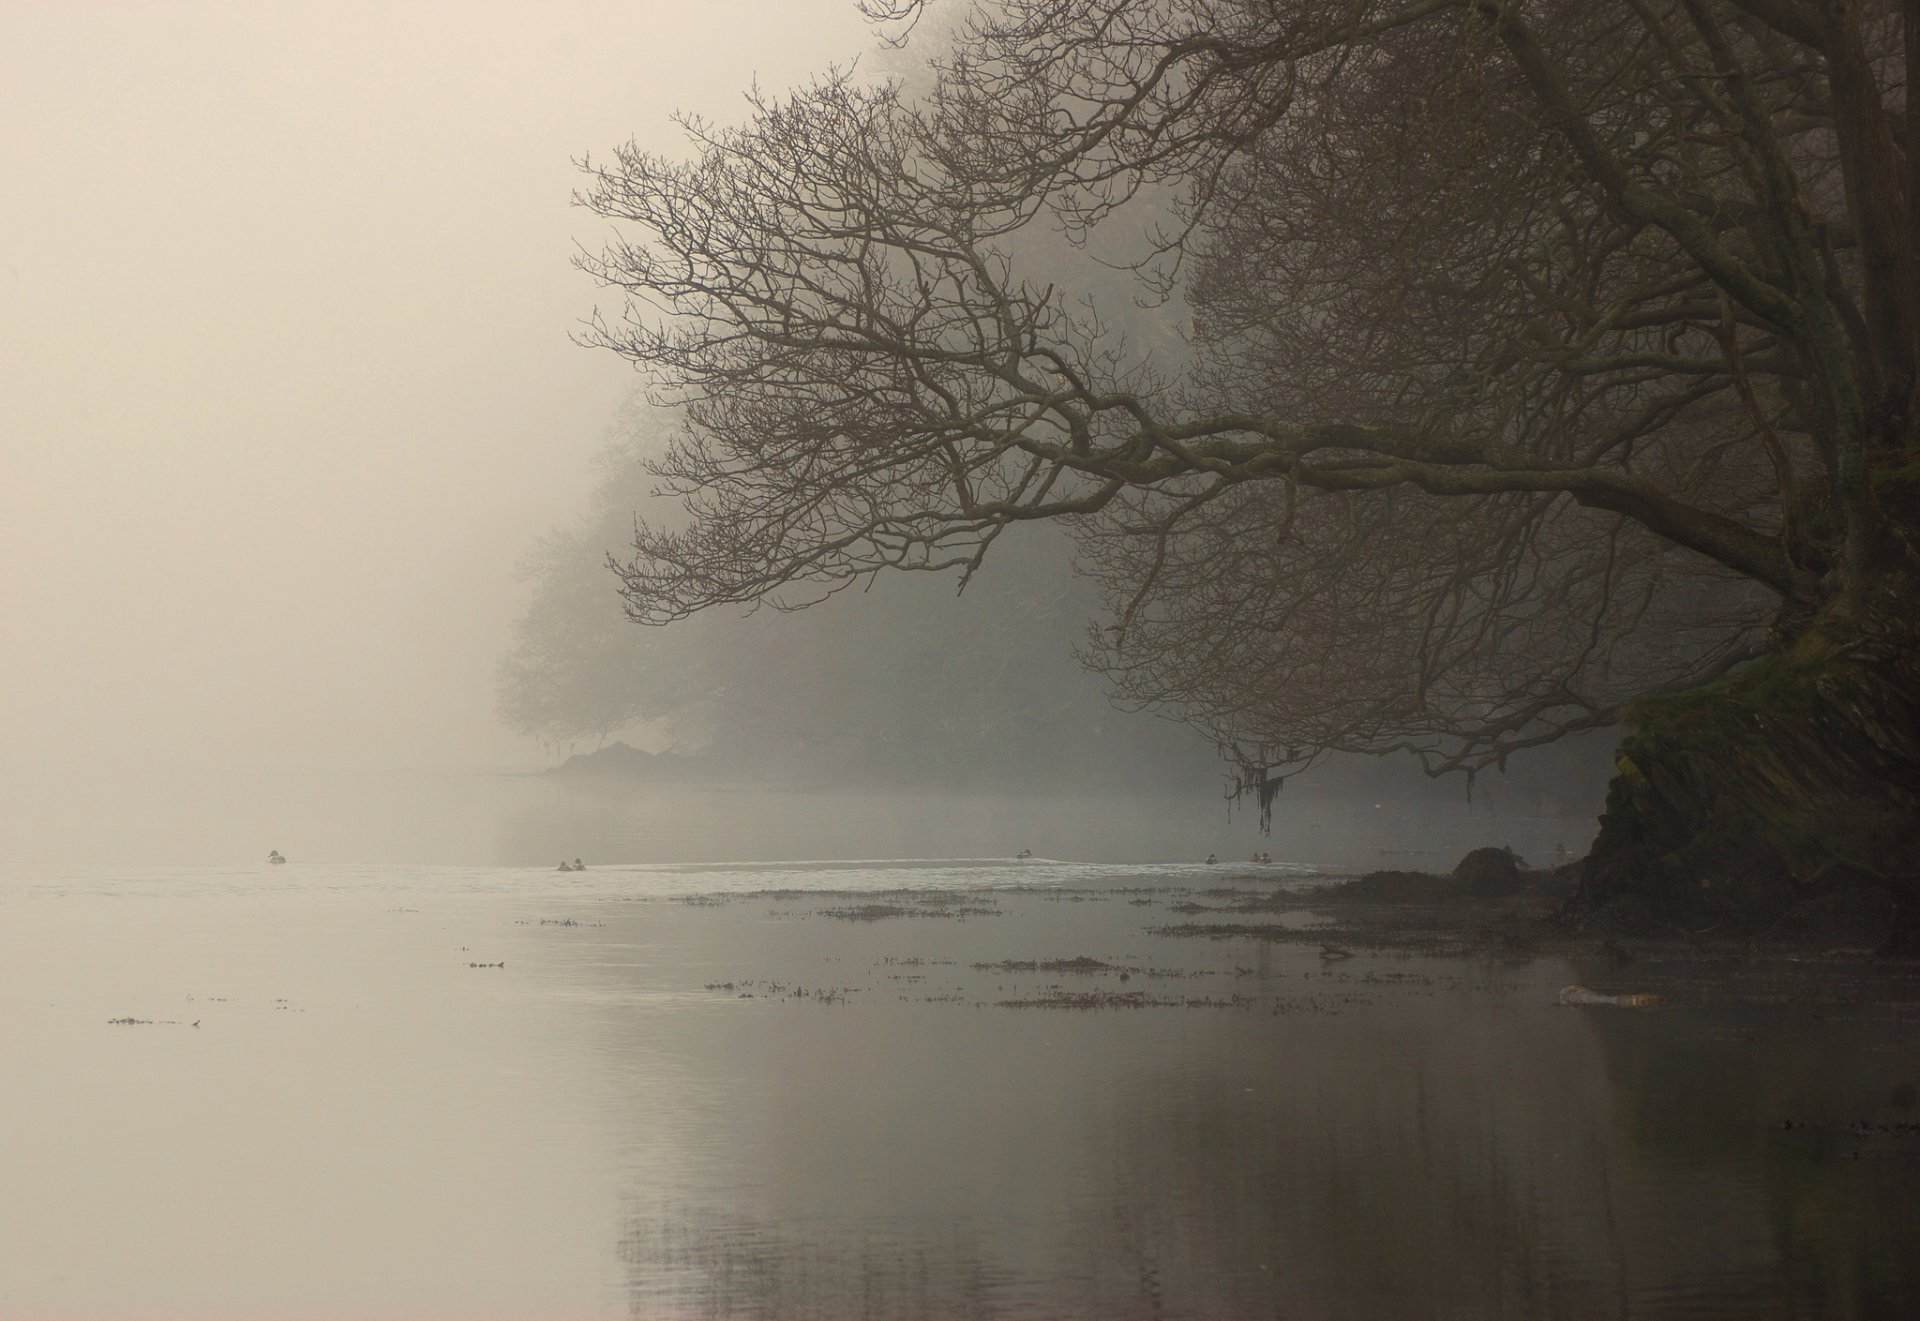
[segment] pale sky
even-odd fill
[[[674,109],[737,120],[750,82],[781,90],[873,46],[852,0],[544,0],[540,3],[118,3],[0,0],[0,713],[0,770],[93,761],[299,765],[511,763],[537,755],[495,725],[491,683],[521,593],[513,568],[535,535],[576,518],[593,477],[586,462],[634,375],[618,358],[572,345],[568,334],[605,294],[569,265],[576,241],[596,245],[604,222],[569,205],[577,157],[629,139],[678,151]]]

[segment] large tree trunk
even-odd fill
[[[1703,690],[1637,703],[1577,903],[1581,911],[1733,936],[1790,933],[1811,902],[1857,886],[1879,894],[1885,910],[1885,950],[1920,957],[1920,645],[1920,597],[1909,590],[1882,590],[1862,626],[1815,625],[1781,652]]]

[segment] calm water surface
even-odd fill
[[[0,1316],[11,1318],[366,1317],[1895,1317],[1920,1306],[1919,986],[1900,969],[1736,968],[1706,986],[1655,965],[1504,964],[1380,955],[1324,964],[1315,946],[1164,935],[1209,888],[1304,884],[1292,870],[965,861],[604,867],[577,875],[519,868],[317,864],[170,868],[12,864],[0,879]],[[1558,1008],[1555,992],[1569,981],[1671,994],[1660,1012]]]

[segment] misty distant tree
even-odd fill
[[[645,428],[645,410],[629,408],[616,425],[617,438],[596,457],[598,477],[586,516],[575,527],[554,530],[539,539],[523,559],[520,576],[529,585],[526,604],[513,625],[514,645],[498,664],[496,688],[497,713],[508,728],[560,749],[586,742],[597,748],[613,735],[641,722],[653,723],[669,734],[698,720],[697,639],[682,632],[637,634],[626,622],[605,566],[608,549],[630,538],[634,512],[646,504],[651,484],[635,451],[634,435]]]
[[[1057,536],[1013,549],[958,603],[949,584],[897,578],[804,612],[714,610],[667,630],[634,630],[626,620],[606,561],[632,538],[635,513],[656,506],[645,456],[659,451],[676,426],[674,415],[630,400],[594,463],[598,480],[579,522],[541,537],[522,564],[528,595],[498,673],[497,708],[507,727],[559,748],[594,747],[621,733],[700,757],[710,774],[839,783],[1026,783],[1073,774],[1088,786],[1212,776],[1218,765],[1204,743],[1166,721],[1123,716],[1109,708],[1096,681],[1074,664],[1069,647],[1094,603],[1072,574]]]
[[[631,299],[593,338],[639,363],[691,424],[657,471],[693,513],[684,529],[641,529],[621,587],[636,621],[670,622],[722,601],[799,600],[885,569],[975,571],[998,536],[1022,521],[1071,519],[1112,613],[1091,651],[1125,697],[1178,710],[1241,756],[1261,793],[1327,751],[1413,752],[1434,772],[1484,767],[1530,745],[1624,719],[1631,726],[1588,880],[1598,897],[1637,889],[1678,915],[1758,918],[1817,883],[1851,876],[1898,895],[1907,941],[1920,940],[1920,648],[1915,648],[1920,303],[1910,0],[1009,0],[974,12],[917,98],[838,73],[726,130],[692,123],[693,159],[663,159],[630,146],[591,166],[585,204],[626,227],[586,268]],[[1140,349],[1137,310],[1084,300],[1035,255],[1046,231],[1132,272],[1139,299],[1185,321],[1179,353]],[[909,28],[923,0],[868,0],[877,18]]]

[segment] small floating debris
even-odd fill
[[[1578,984],[1564,987],[1559,993],[1558,1002],[1564,1006],[1610,1006],[1636,1008],[1648,1008],[1660,1006],[1666,1002],[1661,995],[1648,993],[1608,994],[1596,992]]]

